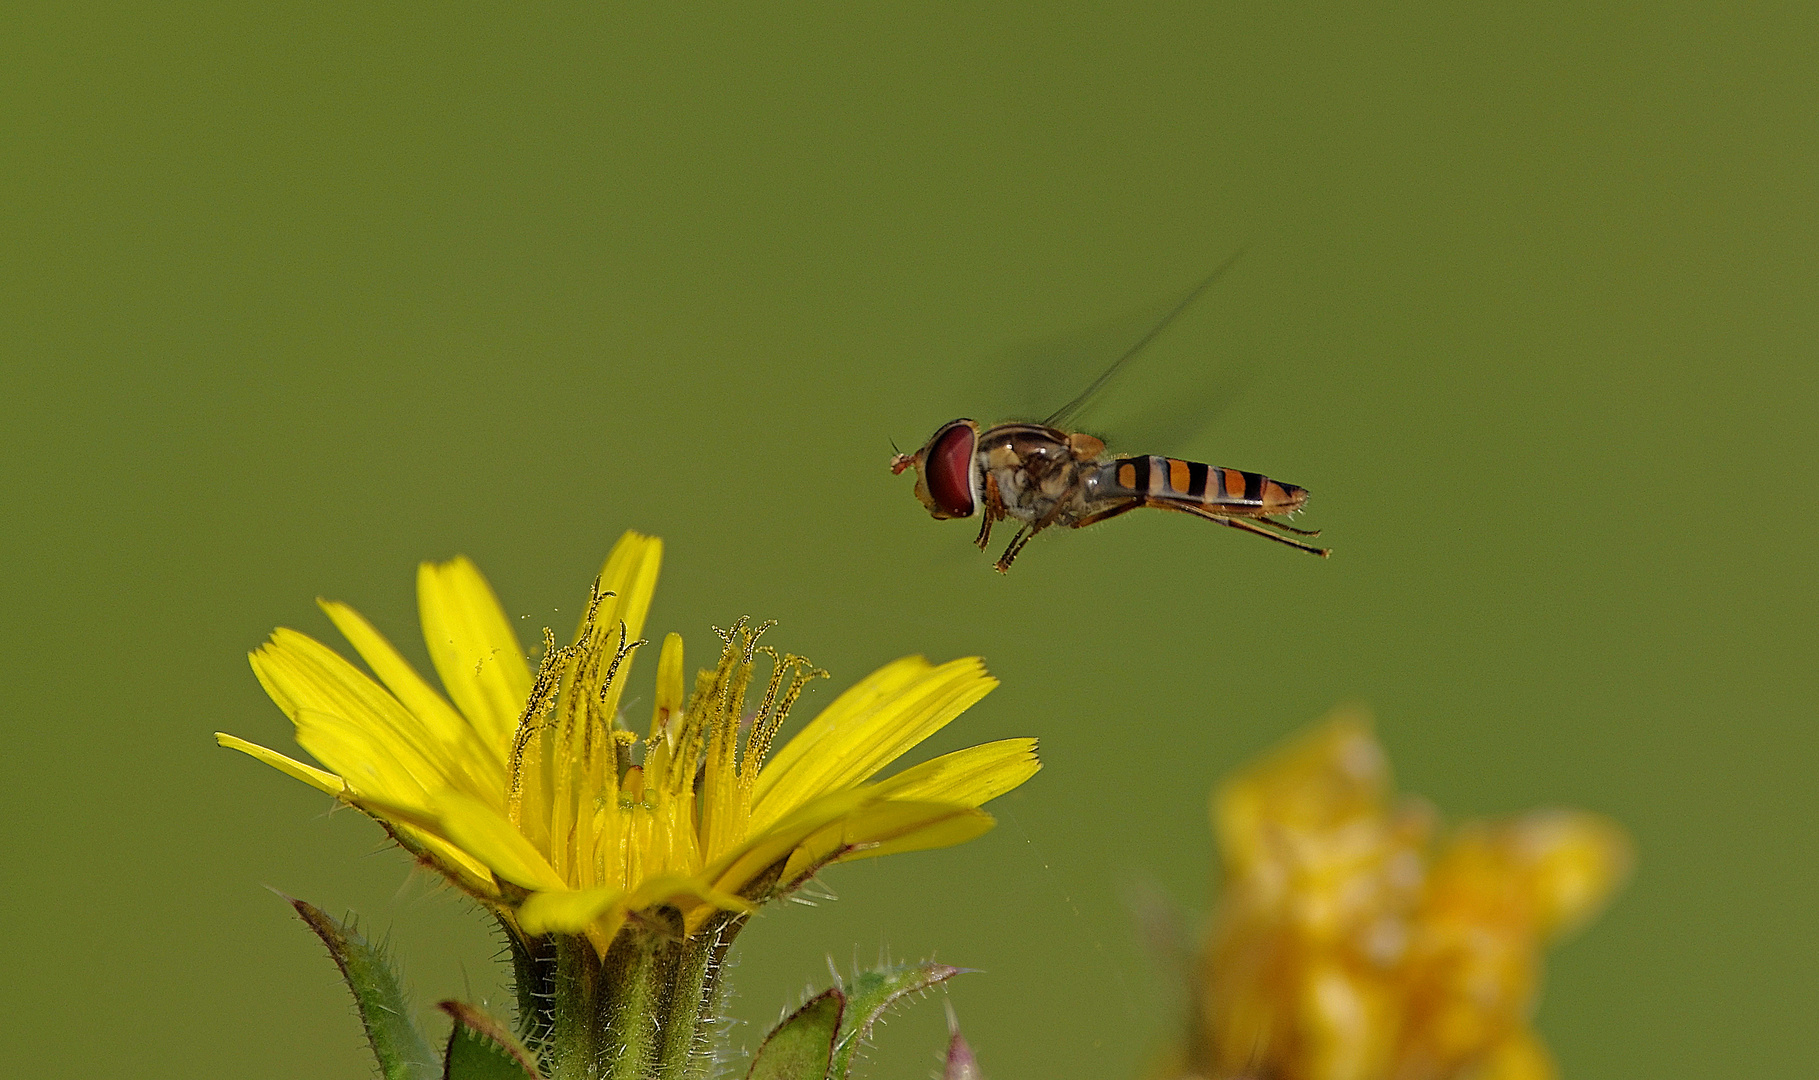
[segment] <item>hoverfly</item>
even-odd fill
[[[897,453],[890,464],[894,475],[913,467],[917,474],[915,494],[936,520],[982,517],[975,545],[985,550],[994,524],[1012,517],[1023,523],[994,567],[1003,574],[1034,534],[1051,526],[1079,528],[1146,507],[1182,512],[1265,537],[1325,558],[1331,552],[1295,538],[1319,536],[1277,520],[1301,510],[1307,499],[1307,490],[1256,473],[1159,456],[1104,458],[1105,442],[1089,434],[1066,430],[1065,425],[1125,363],[1140,352],[1236,261],[1235,254],[1204,280],[1079,395],[1040,423],[1004,422],[985,428],[968,417],[947,422],[914,454]]]

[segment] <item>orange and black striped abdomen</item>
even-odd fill
[[[1255,514],[1285,514],[1301,508],[1307,497],[1305,489],[1276,481],[1261,474],[1159,456],[1117,458],[1109,464],[1106,487],[1120,489],[1118,493],[1165,502],[1182,502]]]

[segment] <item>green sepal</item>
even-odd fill
[[[833,1057],[827,1074],[828,1080],[846,1080],[859,1047],[868,1040],[873,1026],[882,1015],[899,1005],[910,995],[918,994],[969,970],[931,962],[915,965],[891,965],[859,973],[842,987],[847,1002]]]
[[[438,1080],[442,1075],[442,1064],[416,1027],[398,977],[381,946],[369,944],[349,925],[343,925],[308,903],[287,897],[303,920],[323,940],[353,994],[370,1045],[385,1080]]]
[[[438,1004],[454,1021],[446,1053],[443,1080],[542,1080],[533,1055],[499,1022],[479,1008],[449,999]]]
[[[513,971],[513,987],[516,999],[516,1033],[527,1045],[541,1049],[554,1024],[555,979],[557,964],[557,947],[548,937],[525,939],[511,919],[495,913],[494,917],[508,949]]]
[[[834,987],[813,998],[781,1022],[768,1035],[756,1055],[748,1075],[748,1080],[823,1080],[828,1074],[846,1004],[844,994]]]

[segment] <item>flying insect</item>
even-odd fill
[[[1022,524],[994,566],[1003,574],[1034,535],[1050,527],[1082,528],[1145,507],[1184,513],[1249,532],[1324,558],[1331,552],[1298,538],[1318,537],[1320,531],[1299,529],[1281,520],[1303,509],[1309,495],[1306,489],[1256,473],[1161,456],[1105,456],[1105,442],[1092,435],[1068,429],[1069,420],[1129,361],[1143,350],[1236,260],[1236,254],[1204,280],[1078,396],[1039,423],[1008,421],[986,427],[968,417],[948,421],[914,454],[897,453],[890,462],[893,475],[913,467],[918,475],[914,493],[936,520],[980,517],[976,546],[987,548],[994,523],[1014,518]]]

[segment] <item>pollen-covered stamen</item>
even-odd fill
[[[574,873],[585,861],[576,859],[576,845],[582,841],[581,830],[592,823],[594,799],[603,784],[616,784],[617,773],[608,776],[600,761],[613,759],[611,752],[601,753],[606,732],[600,728],[594,690],[601,684],[603,662],[611,632],[600,621],[600,608],[615,595],[597,577],[590,587],[584,615],[574,643],[564,651],[564,664],[559,672],[563,702],[552,746],[536,755],[531,764],[541,775],[533,816],[547,815],[544,821],[519,821],[521,832],[543,836],[550,865],[558,875],[574,883]]]
[[[758,636],[773,624],[768,622],[753,630],[748,628],[749,617],[742,616],[727,632],[715,628],[725,644],[716,675],[718,698],[712,719],[707,750],[710,770],[721,769],[730,775],[734,770],[738,727],[751,674],[752,659]]]
[[[725,745],[730,749],[736,736],[738,722],[748,687],[759,639],[762,634],[776,625],[776,620],[768,620],[753,628],[748,626],[749,616],[742,616],[730,629],[723,631],[716,627],[715,631],[726,644],[720,667],[729,677],[720,680],[720,709],[723,719],[730,716],[734,728],[728,732]],[[731,662],[731,654],[736,648],[742,654],[739,662]]]
[[[767,647],[760,650],[772,658],[773,669],[763,701],[751,725],[740,760],[739,773],[742,787],[749,792],[763,761],[794,704],[812,680],[829,677],[828,672],[812,666],[806,658],[795,654],[780,655]]]
[[[709,708],[690,707],[691,718],[698,717],[704,743],[702,750],[711,783],[722,775],[730,782],[736,770],[738,736],[744,701],[749,685],[758,638],[775,624],[774,620],[767,621],[754,628],[749,627],[749,616],[741,616],[730,628],[723,630],[715,626],[715,633],[723,640],[723,652],[710,684],[714,695]]]
[[[763,698],[758,709],[747,719],[741,718],[748,729],[746,740],[747,753],[741,757],[741,774],[751,771],[749,751],[754,741],[765,727],[777,700],[779,691],[785,677],[789,673],[784,660],[774,648],[763,646],[754,651],[768,656],[772,663],[772,669]],[[793,656],[788,659],[792,663],[800,659]]]
[[[622,729],[615,729],[609,733],[613,752],[613,771],[616,782],[614,786],[622,788],[626,777],[635,770],[633,755],[633,748],[638,742],[638,737],[632,732]],[[595,796],[597,802],[603,799],[602,793]],[[620,797],[623,802],[623,793],[621,789]]]
[[[644,640],[628,641],[629,633],[626,623],[621,619],[618,624],[618,644],[603,674],[585,684],[592,690],[581,765],[584,770],[598,771],[594,758],[597,739],[610,735],[612,740],[615,780],[622,778],[631,763],[630,745],[637,739],[619,739],[619,734],[626,734],[617,723],[617,702],[623,692],[617,678],[622,663],[639,647],[648,643]],[[597,673],[599,668],[598,657],[605,655],[604,647],[590,658],[591,669]]]
[[[524,787],[524,766],[528,750],[545,725],[543,721],[556,702],[564,673],[574,652],[571,646],[557,647],[552,630],[544,627],[545,646],[532,687],[518,721],[509,758],[508,809],[512,822],[522,828],[522,803]]]
[[[684,793],[692,791],[696,781],[717,697],[716,688],[723,675],[721,670],[712,671],[702,670],[697,673],[694,689],[688,701],[688,705],[680,714],[680,725],[669,733],[674,750],[663,780],[673,799],[681,799]],[[725,667],[730,649],[723,652],[721,668]]]
[[[616,684],[616,678],[621,664],[636,649],[649,643],[646,639],[627,642],[628,632],[625,622],[621,619],[619,626],[621,644],[618,648],[608,668],[598,692],[598,696],[603,706],[607,701],[610,692]],[[610,726],[616,718],[608,715],[605,719]]]
[[[552,771],[549,784],[549,857],[552,868],[577,888],[588,888],[600,879],[599,844],[605,834],[618,832],[617,809],[620,782],[632,764],[631,746],[637,738],[617,725],[616,712],[623,685],[617,679],[623,663],[644,641],[629,641],[629,627],[622,618],[609,625],[598,617],[599,606],[614,595],[594,586],[564,689],[563,725],[548,763]]]
[[[702,740],[700,781],[702,850],[713,854],[730,848],[743,838],[747,815],[742,813],[737,770],[740,723],[759,635],[776,624],[772,620],[750,629],[748,618],[743,617],[727,630],[716,629],[724,644],[720,662],[712,676],[700,684],[688,710],[688,728],[700,730]]]
[[[602,589],[600,579],[596,578],[590,589],[588,603],[573,648],[578,653],[578,661],[570,676],[563,717],[565,738],[576,729],[591,729],[595,717],[592,712],[596,692],[610,676],[603,681],[601,671],[602,659],[607,653],[611,630],[600,625],[599,609],[616,594]],[[621,641],[626,636],[622,621],[620,625]]]

